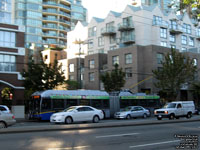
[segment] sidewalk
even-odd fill
[[[0,134],[11,134],[16,133],[35,132],[53,131],[72,130],[89,129],[100,128],[104,128],[117,127],[134,126],[147,125],[166,124],[178,123],[189,122],[196,122],[200,121],[200,117],[193,117],[195,118],[187,119],[168,120],[142,120],[135,121],[137,120],[124,121],[122,120],[114,122],[101,122],[101,121],[98,123],[78,124],[73,124],[69,125],[61,124],[51,124],[43,126],[27,126],[12,128],[7,127],[9,128],[2,129],[0,130]],[[17,122],[29,121],[30,120],[17,119]]]

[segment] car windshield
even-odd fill
[[[169,103],[165,105],[164,108],[175,108],[176,106],[176,104],[174,103]]]
[[[62,111],[65,112],[71,112],[77,107],[70,107],[64,110]]]
[[[123,110],[122,108],[122,111],[129,111],[133,108],[129,106],[127,108],[126,106]]]

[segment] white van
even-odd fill
[[[154,115],[156,116],[158,120],[161,120],[163,118],[167,118],[172,119],[176,118],[177,119],[180,117],[184,116],[188,118],[191,118],[193,113],[195,113],[195,109],[194,102],[192,101],[175,101],[177,102],[172,102],[167,104],[162,108],[161,109],[157,109],[154,111]]]

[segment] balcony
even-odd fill
[[[48,5],[56,7],[60,6],[56,3],[54,2],[43,2],[43,5]]]
[[[104,28],[103,29],[101,34],[104,36],[115,35],[116,33],[115,27],[113,26]]]
[[[133,36],[126,36],[122,37],[121,42],[125,44],[131,44],[135,43],[135,36],[131,35]]]
[[[56,18],[53,18],[43,17],[43,21],[49,21],[58,22],[60,21]]]
[[[200,33],[198,34],[197,32],[196,36],[197,40],[200,40]]]
[[[127,31],[134,30],[134,25],[131,23],[121,23],[119,26],[118,30],[121,31]]]
[[[58,30],[57,29],[59,28],[56,26],[44,25],[43,24],[43,28],[52,29]]]
[[[153,20],[152,25],[154,26],[158,26],[164,28],[168,28],[169,27],[169,23],[168,22],[163,20],[161,21]]]
[[[49,13],[54,14],[58,14],[58,11],[54,10],[43,9],[43,13]]]
[[[71,15],[67,13],[60,11],[59,14],[66,17],[71,18]]]
[[[68,6],[64,6],[66,5],[59,4],[59,7],[68,11],[71,11],[71,8]]]
[[[72,24],[70,22],[66,20],[60,19],[59,21],[62,23],[64,23],[70,26]]]
[[[58,38],[58,34],[48,33],[43,33],[43,36],[47,37]]]
[[[175,34],[179,34],[183,33],[182,28],[182,26],[180,25],[175,25],[171,26],[170,24],[170,32]]]

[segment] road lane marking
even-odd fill
[[[158,145],[170,143],[180,142],[182,140],[176,140],[172,141],[168,141],[156,143],[145,144],[141,145],[130,146],[129,148],[133,148],[142,147],[156,145]]]
[[[73,147],[59,148],[48,148],[48,150],[71,150],[78,149],[89,148],[91,146],[76,146],[78,147]]]
[[[130,133],[126,134],[123,134],[111,135],[97,136],[95,137],[98,138],[105,138],[112,137],[123,136],[134,135],[141,134],[139,133]]]

